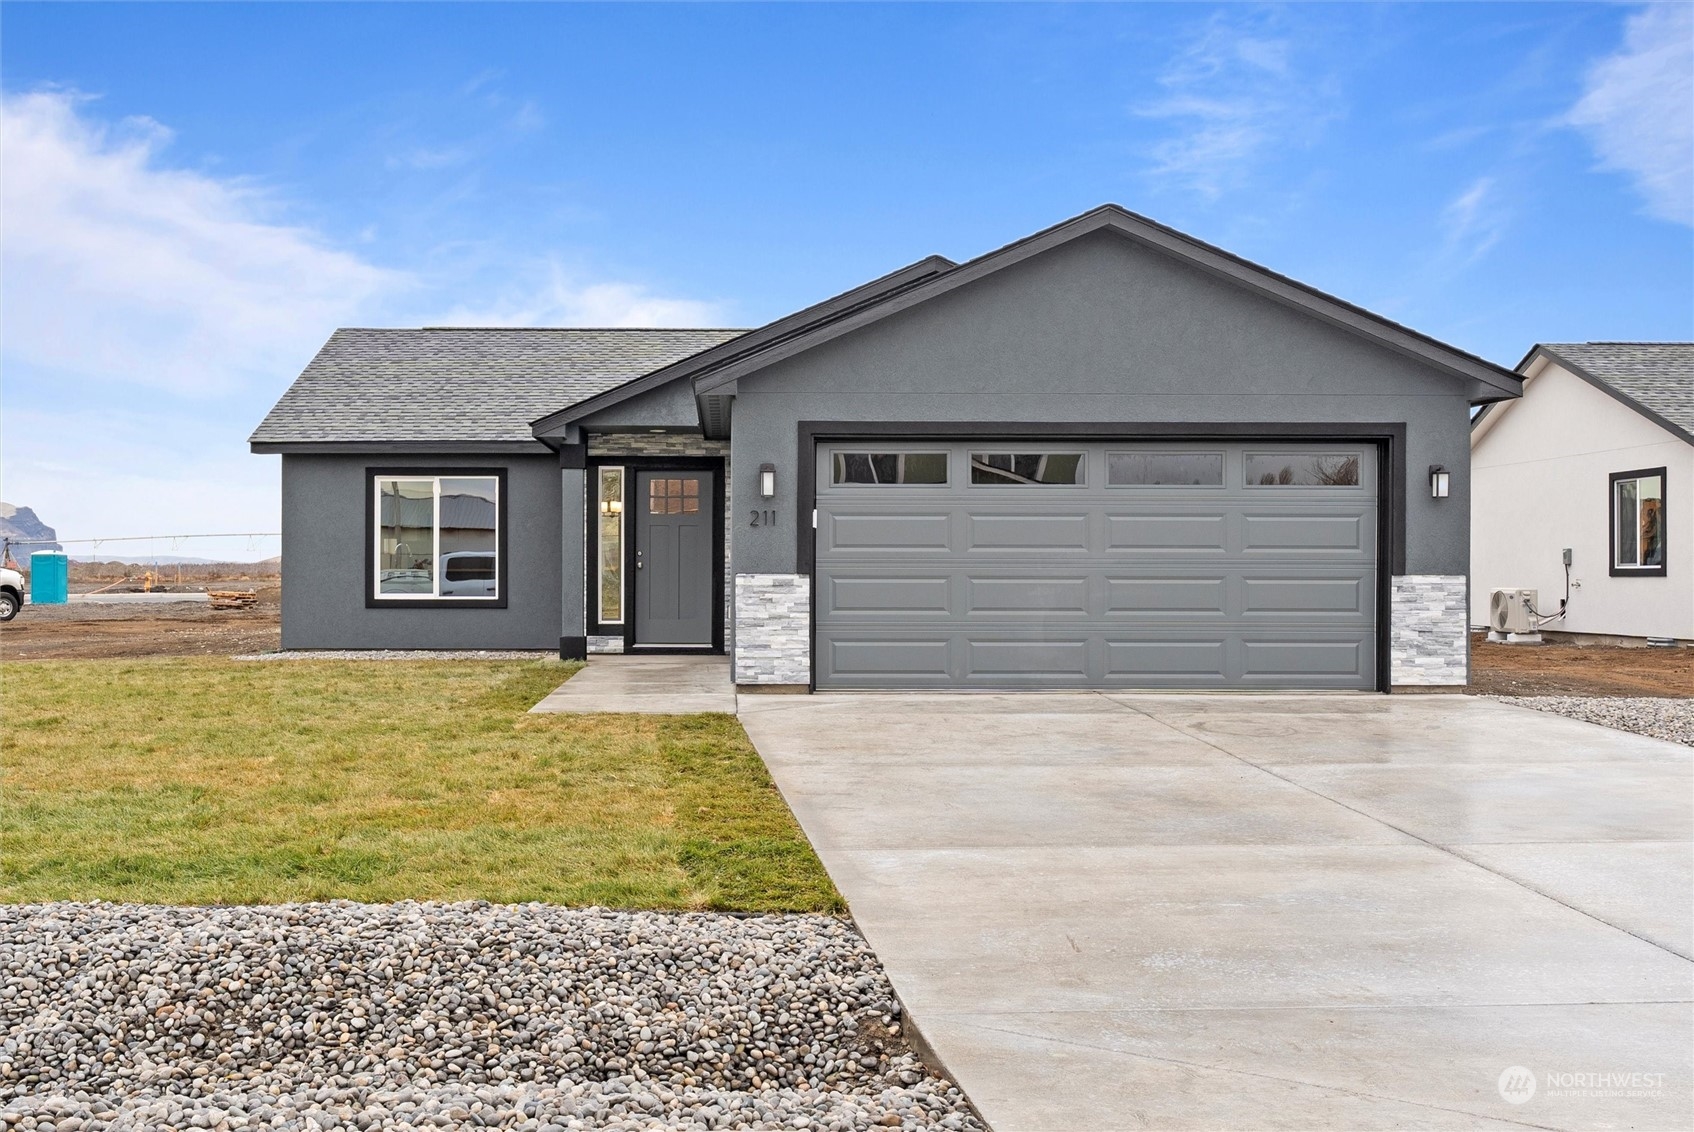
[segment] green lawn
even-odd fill
[[[0,669],[0,902],[85,899],[179,903],[260,903],[303,900],[476,899],[679,909],[840,911],[843,905],[736,721],[731,716],[528,716],[526,710],[572,670],[555,662],[259,662],[160,660],[12,662]]]

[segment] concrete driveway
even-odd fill
[[[1460,696],[1162,696],[1081,694],[740,696],[740,716],[929,1045],[998,1132],[1158,1129],[1688,1128],[1694,1121],[1694,865],[1694,750],[1507,705]]]

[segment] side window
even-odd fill
[[[836,485],[945,485],[948,481],[948,461],[946,452],[879,453],[875,452],[835,452],[832,459],[832,483]]]
[[[1245,482],[1247,486],[1339,487],[1358,486],[1360,482],[1360,456],[1356,453],[1247,453],[1245,461]]]
[[[1610,478],[1611,544],[1611,575],[1616,576],[1665,576],[1667,561],[1665,487],[1666,467],[1611,474]]]
[[[492,475],[408,475],[373,475],[375,530],[371,533],[374,562],[374,599],[426,600],[449,598],[493,600],[499,597],[500,477]]]
[[[1028,486],[1076,485],[1083,483],[1083,455],[1079,453],[1002,453],[972,452],[970,456],[970,481],[971,485]]]

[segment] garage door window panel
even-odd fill
[[[832,484],[839,486],[947,485],[948,481],[948,458],[945,452],[835,452],[832,462]]]
[[[1075,486],[1084,484],[1084,456],[1076,452],[1036,453],[998,453],[974,452],[969,455],[970,483],[974,486]]]
[[[1360,455],[1356,453],[1247,453],[1245,460],[1245,482],[1248,487],[1356,487],[1360,485]]]
[[[1224,483],[1224,457],[1222,452],[1112,452],[1107,455],[1107,483],[1112,486],[1179,487],[1222,487]]]

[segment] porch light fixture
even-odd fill
[[[776,495],[776,466],[771,463],[764,463],[760,466],[759,475],[759,493],[761,498],[770,499]]]
[[[1432,498],[1441,499],[1449,497],[1450,489],[1450,473],[1441,465],[1430,465],[1429,470],[1429,479]]]
[[[612,499],[614,500],[602,500],[599,505],[601,515],[607,517],[615,517],[621,515],[623,505],[621,500]]]

